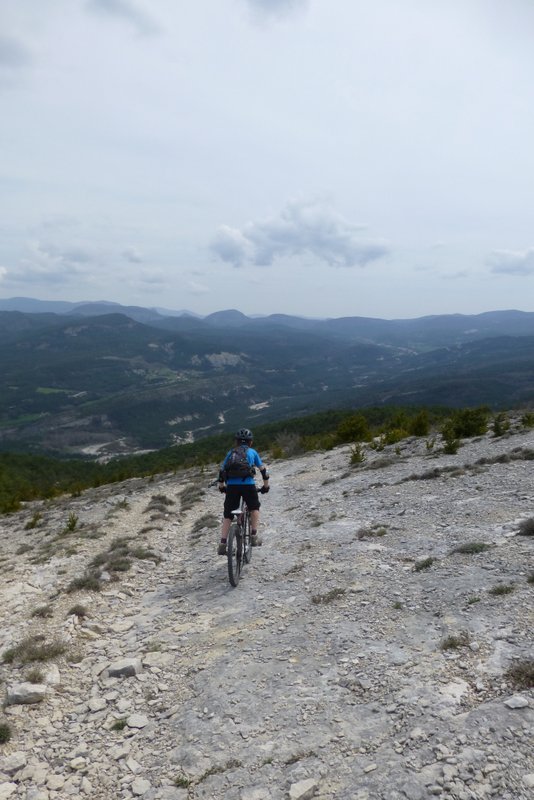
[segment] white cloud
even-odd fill
[[[13,285],[32,282],[59,284],[84,275],[88,276],[95,266],[96,257],[93,252],[83,246],[73,245],[64,247],[38,242],[33,242],[28,245],[29,255],[21,259],[17,267],[7,270],[4,276],[5,282]]]
[[[188,288],[190,293],[195,295],[206,294],[210,292],[210,288],[198,282],[194,281],[188,281]]]
[[[238,267],[250,262],[259,266],[270,266],[276,258],[309,255],[332,266],[343,267],[363,266],[386,255],[389,251],[385,244],[362,238],[361,233],[365,226],[352,223],[321,202],[290,201],[278,216],[262,221],[249,223],[240,230],[224,225],[219,228],[211,243],[211,248],[221,259]]]
[[[488,261],[493,273],[500,274],[520,276],[525,276],[534,274],[534,247],[524,251],[495,251],[489,256]]]
[[[146,286],[155,287],[160,287],[166,284],[167,280],[167,277],[165,273],[161,271],[150,271],[144,270],[139,274],[139,279],[142,284]]]
[[[141,9],[131,0],[88,0],[87,5],[88,9],[97,13],[108,14],[125,20],[133,25],[137,32],[143,35],[150,35],[159,33],[160,29],[156,22],[152,19],[148,13]]]
[[[254,12],[258,12],[265,16],[278,16],[306,8],[308,4],[308,0],[247,0],[250,7]]]
[[[125,249],[122,254],[124,259],[131,263],[143,263],[143,256],[137,248],[130,246]]]
[[[8,69],[25,67],[31,60],[31,56],[29,50],[20,42],[14,38],[0,35],[0,68],[8,68]]]
[[[220,226],[211,243],[211,249],[223,260],[227,262],[232,263],[236,266],[242,266],[248,259],[253,260],[253,251],[252,244],[245,234],[238,230],[225,225]]]

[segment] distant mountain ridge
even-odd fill
[[[381,404],[462,406],[488,403],[496,408],[534,404],[534,312],[498,311],[475,315],[429,316],[407,321],[357,317],[317,320],[281,314],[251,318],[234,309],[217,312],[202,318],[186,315],[166,316],[153,309],[109,303],[58,304],[61,311],[53,312],[54,302],[14,298],[0,302],[0,447],[96,455],[158,447],[194,440],[209,433],[335,408],[355,408]],[[17,311],[36,302],[41,312]]]
[[[91,317],[106,315],[113,313],[123,314],[138,322],[171,330],[197,330],[202,326],[230,328],[261,328],[274,326],[388,344],[404,347],[409,346],[424,350],[437,346],[441,346],[497,336],[523,336],[534,335],[534,313],[515,310],[500,310],[471,315],[455,314],[432,315],[409,319],[386,319],[370,317],[309,318],[278,313],[262,316],[248,316],[236,309],[222,310],[203,316],[185,310],[177,311],[136,306],[127,306],[108,301],[73,302],[61,301],[46,301],[21,297],[0,300],[0,311],[16,311],[33,314],[47,313]]]

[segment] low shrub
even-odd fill
[[[0,722],[0,744],[5,744],[11,740],[12,734],[11,726],[5,722]]]
[[[25,681],[34,684],[40,684],[44,682],[45,676],[43,672],[37,668],[35,668],[28,671],[25,676]]]
[[[510,421],[508,417],[504,412],[499,412],[494,418],[492,424],[492,429],[494,437],[498,437],[502,436],[510,430]]]
[[[340,587],[336,587],[323,594],[317,594],[312,596],[312,604],[327,604],[334,601],[341,596],[345,594],[345,589]]]
[[[31,613],[31,617],[44,618],[49,618],[53,616],[53,608],[51,604],[40,606],[34,609]]]
[[[81,576],[72,580],[66,589],[66,593],[71,593],[84,590],[87,591],[99,592],[102,588],[102,584],[98,575],[93,571],[87,571]]]
[[[37,511],[33,515],[29,521],[25,524],[25,530],[30,530],[38,527],[42,520],[43,516],[41,512]]]
[[[350,452],[350,464],[353,466],[363,463],[366,459],[366,454],[361,444],[359,443],[351,447]]]
[[[3,662],[10,664],[16,662],[23,664],[34,662],[42,662],[50,660],[64,654],[66,650],[66,646],[63,642],[56,640],[47,641],[43,634],[26,637],[17,645],[5,651],[2,657]]]
[[[76,604],[71,607],[67,613],[67,617],[68,616],[74,615],[80,618],[84,618],[88,616],[88,610],[84,605],[80,604]]]
[[[491,549],[491,545],[481,542],[468,542],[453,549],[450,553],[467,554],[477,554]]]
[[[419,572],[428,569],[435,563],[436,559],[432,557],[428,557],[428,558],[417,561],[414,565],[414,571]]]
[[[524,536],[534,536],[534,519],[532,517],[522,521],[519,526],[518,534]]]
[[[457,634],[451,634],[443,639],[440,645],[440,649],[444,651],[454,649],[458,649],[469,645],[469,635],[467,631],[461,631]]]
[[[498,584],[498,585],[489,589],[489,594],[493,596],[503,596],[511,593],[515,590],[515,586],[512,584]]]
[[[508,669],[505,675],[517,689],[529,689],[534,688],[534,659],[525,659],[515,664]]]

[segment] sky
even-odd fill
[[[534,310],[534,5],[525,0],[242,0],[1,0],[0,13],[0,297],[107,301],[205,313],[234,307],[248,314],[286,313],[312,317],[356,316],[406,318],[445,313],[473,314],[498,309]]]

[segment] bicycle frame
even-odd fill
[[[234,587],[238,585],[243,564],[250,562],[252,549],[251,545],[250,522],[250,513],[245,501],[241,497],[240,507],[231,512],[233,521],[228,536],[228,542],[227,546],[228,556],[228,570],[230,583]]]

